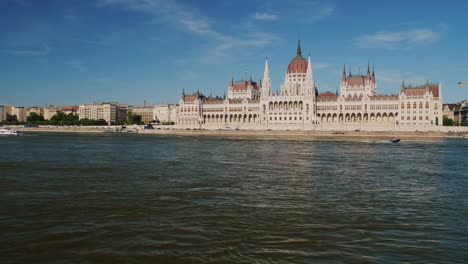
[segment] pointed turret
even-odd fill
[[[297,56],[302,56],[301,52],[300,39],[298,41]]]
[[[403,91],[406,87],[405,86],[405,82],[403,79],[401,87],[401,91]]]
[[[370,66],[368,62],[367,72],[366,76],[366,80],[371,80]]]
[[[312,66],[310,57],[310,53],[309,53],[307,69],[306,74],[306,89],[309,91],[306,91],[306,94],[313,94],[314,86],[314,80]]]
[[[230,82],[230,87],[233,87],[234,86],[234,82],[233,77],[232,75]]]
[[[349,69],[349,77],[352,77],[351,70],[351,66]]]
[[[267,97],[271,95],[271,86],[269,74],[268,59],[266,56],[265,65],[265,66],[263,78],[262,93],[262,97]]]
[[[248,86],[252,86],[252,77],[250,72],[249,75]]]
[[[345,65],[344,63],[343,67],[342,82],[345,82],[346,80],[346,74]]]
[[[336,95],[337,97],[339,93],[338,92],[338,88],[336,88]]]
[[[183,89],[182,94],[182,98],[185,99],[185,89]]]
[[[373,64],[372,71],[372,82],[375,83],[376,82],[375,75],[374,66]]]

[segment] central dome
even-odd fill
[[[288,65],[287,73],[306,73],[307,71],[308,62],[302,57],[301,53],[300,40],[298,43],[297,54]]]

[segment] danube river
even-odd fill
[[[468,139],[445,139],[425,141],[404,141],[394,145],[382,140],[344,140],[325,141],[265,140],[212,137],[185,137],[150,135],[45,133],[30,133],[20,137],[0,137],[0,263],[275,263],[392,263],[396,262],[431,263],[464,262],[468,257]]]

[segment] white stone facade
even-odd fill
[[[153,111],[153,120],[157,120],[162,123],[172,123],[172,122],[176,123],[178,119],[179,113],[179,107],[178,105],[162,103],[163,104],[158,104],[154,106]]]
[[[236,82],[232,78],[228,87],[228,97],[207,97],[198,92],[187,95],[183,93],[179,102],[180,108],[178,122],[179,128],[212,129],[295,130],[359,130],[382,131],[407,130],[430,130],[436,126],[442,126],[442,93],[440,84],[430,84],[414,87],[407,87],[403,84],[399,94],[391,95],[377,95],[377,84],[374,70],[368,66],[366,75],[353,76],[350,71],[347,76],[344,68],[341,83],[341,94],[328,92],[319,94],[314,79],[311,61],[303,58],[299,43],[296,56],[292,59],[286,71],[285,80],[277,94],[272,93],[270,80],[268,60],[266,60],[263,82],[254,83],[253,80]]]

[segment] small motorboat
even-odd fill
[[[20,136],[21,134],[22,133],[18,131],[12,130],[5,128],[0,128],[0,135],[11,136]]]
[[[400,139],[394,138],[395,139],[390,139],[388,140],[392,143],[396,143],[400,142]]]

